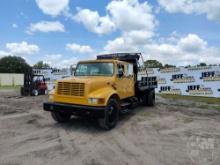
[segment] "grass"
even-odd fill
[[[220,104],[220,98],[207,97],[193,96],[186,96],[180,95],[164,94],[159,94],[161,97],[174,100],[188,100],[198,102],[204,102],[208,104]]]
[[[11,90],[20,91],[21,86],[0,86],[0,90],[8,90],[6,89]]]

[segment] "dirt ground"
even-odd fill
[[[157,96],[157,102],[154,108],[142,107],[137,108],[129,114],[122,116],[118,125],[115,129],[106,132],[102,130],[92,122],[82,118],[73,118],[69,123],[63,124],[57,124],[51,117],[49,113],[42,110],[42,103],[47,100],[47,96],[29,97],[20,97],[18,93],[9,90],[5,91],[1,90],[0,93],[0,165],[28,165],[32,164],[37,165],[82,165],[100,165],[104,164],[127,165],[211,165],[220,165],[220,152],[219,148],[220,132],[220,112],[212,105],[190,101],[174,101],[162,98]]]

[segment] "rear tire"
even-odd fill
[[[58,112],[51,112],[51,115],[53,119],[57,122],[61,123],[68,122],[70,119],[71,115],[70,114],[66,114]]]
[[[119,116],[119,106],[120,108],[119,104],[116,99],[110,99],[108,102],[107,107],[106,105],[105,111],[104,118],[102,118],[98,119],[98,124],[99,122],[100,127],[106,130],[110,130],[116,126],[118,122]]]
[[[155,104],[155,91],[153,90],[149,92],[148,101],[148,106],[154,106]]]
[[[147,106],[154,106],[155,104],[155,91],[153,90],[149,90],[151,91],[146,91],[143,96],[143,104]]]

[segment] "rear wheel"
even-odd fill
[[[99,123],[99,124],[103,129],[108,130],[109,130],[115,127],[117,124],[119,116],[119,104],[116,99],[110,99],[108,102],[107,107],[106,105],[105,111],[104,118],[102,118],[98,119]]]
[[[143,104],[147,106],[154,106],[155,104],[155,91],[153,90],[148,91],[144,92],[143,97]]]
[[[148,106],[154,106],[155,104],[155,91],[153,90],[149,92],[148,101]]]
[[[66,114],[58,112],[51,112],[52,118],[56,121],[62,123],[69,121],[71,116],[70,114]]]

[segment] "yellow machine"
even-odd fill
[[[155,94],[154,90],[157,86],[156,77],[142,77],[138,81],[138,61],[140,57],[141,53],[116,53],[118,54],[98,55],[97,60],[89,61],[82,61],[78,63],[73,77],[57,81],[54,90],[49,95],[49,101],[44,104],[44,110],[51,111],[53,119],[59,122],[65,122],[69,120],[72,115],[81,115],[79,116],[89,115],[97,119],[102,127],[108,130],[116,126],[119,114],[127,112],[140,103],[144,103],[146,105],[153,106],[155,102]]]

